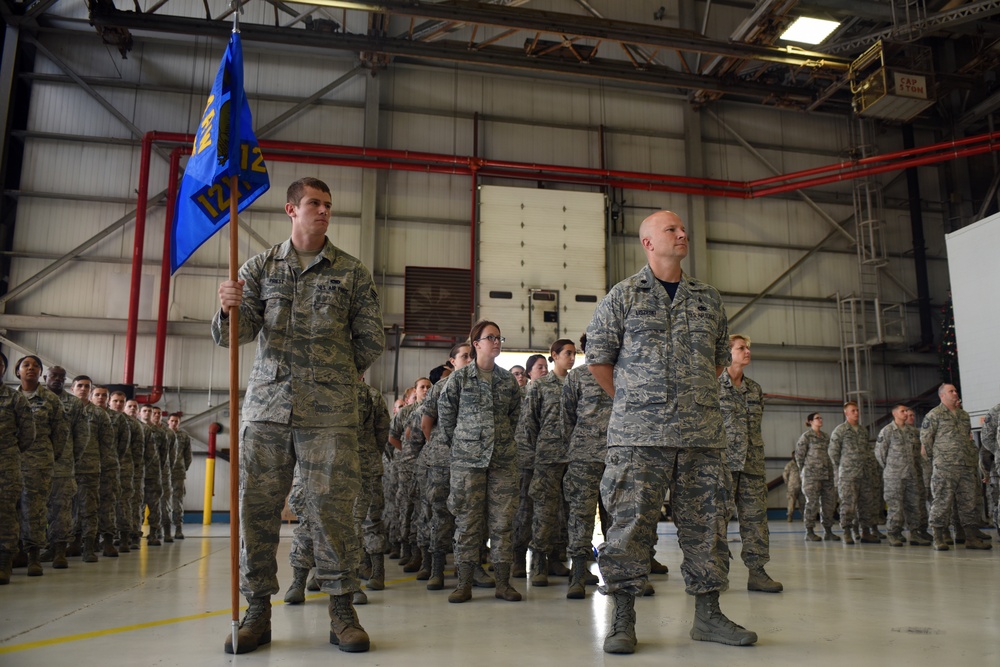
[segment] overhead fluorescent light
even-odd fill
[[[780,37],[781,40],[813,45],[821,43],[840,25],[839,21],[828,20],[805,17],[798,17],[786,30]]]

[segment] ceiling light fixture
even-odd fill
[[[802,17],[798,17],[781,35],[779,39],[798,43],[815,45],[821,43],[840,25],[839,21]]]

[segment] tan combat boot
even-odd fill
[[[945,529],[943,528],[933,527],[933,549],[939,551],[945,551],[949,550],[948,540],[945,536]]]
[[[293,579],[284,597],[284,603],[291,605],[303,604],[305,600],[305,592],[306,580],[310,572],[309,568],[293,567]]]
[[[227,635],[224,646],[225,652],[229,654],[244,654],[254,651],[260,646],[270,643],[271,639],[271,605],[269,597],[249,598],[249,606],[244,617],[240,622],[237,634],[237,646],[234,652],[231,632]]]
[[[461,563],[457,565],[458,575],[458,584],[455,590],[449,595],[448,600],[451,603],[462,603],[470,600],[473,581],[473,570],[476,563]]]
[[[510,583],[511,563],[497,563],[495,567],[496,576],[495,589],[495,597],[507,601],[522,601],[522,596]]]
[[[337,645],[342,652],[367,652],[370,647],[370,637],[360,624],[352,603],[352,593],[340,595],[331,595],[328,607],[330,619],[330,643]]]
[[[636,629],[635,631],[636,616],[634,608],[635,597],[630,591],[618,590],[612,594],[613,604],[612,619],[609,630],[603,644],[604,653],[619,654],[634,654],[637,642]]]
[[[531,559],[531,569],[530,582],[532,587],[543,587],[548,586],[548,571],[546,555],[537,551],[533,551]]]
[[[772,579],[766,572],[763,567],[755,567],[750,569],[748,580],[747,589],[751,591],[755,591],[771,593],[777,593],[783,591],[783,585],[779,582]]]
[[[694,624],[690,633],[692,639],[700,641],[711,641],[731,645],[745,646],[755,644],[758,638],[756,634],[733,622],[722,613],[719,604],[719,591],[715,591],[708,593],[696,595],[696,614]]]

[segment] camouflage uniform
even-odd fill
[[[47,543],[46,535],[47,505],[51,492],[56,450],[61,457],[64,453],[68,430],[62,405],[57,396],[44,386],[39,385],[34,393],[29,394],[21,390],[28,403],[33,415],[35,430],[34,442],[21,456],[21,469],[23,488],[21,495],[20,520],[20,536],[25,550],[34,547],[43,548]]]
[[[429,531],[429,547],[432,553],[443,554],[451,552],[455,530],[455,520],[448,508],[448,498],[450,490],[450,452],[449,445],[439,423],[438,405],[441,394],[451,376],[438,381],[425,399],[423,406],[423,415],[432,419],[435,423],[431,431],[430,437],[422,452],[428,467],[428,478],[425,499],[430,508],[431,516]]]
[[[806,498],[804,514],[804,524],[807,529],[814,529],[819,514],[823,527],[829,529],[833,525],[837,499],[834,481],[834,469],[828,452],[829,438],[823,431],[816,433],[811,427],[801,435],[795,446],[795,461],[799,468],[802,481],[802,489]]]
[[[398,453],[394,446],[386,442],[383,446],[383,471],[382,482],[384,503],[383,518],[386,535],[389,545],[397,545],[401,542],[395,501],[397,486],[397,479],[395,458]]]
[[[698,595],[724,590],[728,586],[729,550],[726,538],[727,472],[725,468],[726,438],[719,401],[715,369],[730,365],[727,318],[717,289],[683,274],[673,300],[646,266],[637,274],[617,284],[599,304],[588,329],[587,364],[613,364],[615,395],[609,424],[607,465],[601,484],[601,497],[613,521],[597,557],[607,593],[625,590],[637,596],[643,593],[651,564],[650,553],[666,490],[671,489],[674,521],[684,559],[681,567],[689,594]]]
[[[929,492],[928,487],[930,475],[930,465],[924,458],[921,452],[922,448],[919,429],[915,425],[905,424],[903,428],[904,436],[914,452],[914,464],[916,484],[920,501],[918,507],[918,525],[924,529],[928,526],[929,510]],[[927,472],[927,483],[924,482],[925,468]]]
[[[509,371],[494,365],[490,384],[480,377],[481,372],[476,363],[471,363],[450,375],[438,401],[439,426],[451,448],[451,472],[448,508],[455,517],[455,564],[478,564],[483,536],[488,534],[491,548],[491,561],[495,566],[513,563],[513,521],[517,499],[517,454],[514,436],[520,410],[520,395],[516,381]]]
[[[600,492],[600,482],[604,472],[608,447],[607,431],[614,400],[598,384],[587,366],[571,369],[561,392],[561,406],[565,440],[568,444],[568,465],[563,481],[564,497],[569,506],[567,522],[569,542],[567,553],[572,558],[592,557],[595,518]]]
[[[782,476],[786,486],[787,514],[788,520],[791,521],[797,504],[801,510],[803,506],[802,489],[801,477],[798,466],[793,457],[786,465],[783,471]]]
[[[989,512],[995,526],[1000,527],[1000,494],[997,487],[1000,480],[1000,449],[998,445],[1000,429],[1000,403],[989,411],[984,420],[981,432],[981,442],[984,450],[989,452],[993,457],[993,466],[990,472],[992,501]]]
[[[144,504],[148,512],[147,518],[149,527],[148,538],[158,538],[161,530],[163,488],[162,487],[161,452],[165,449],[164,435],[159,429],[151,424],[143,423],[142,428],[144,435],[145,446]],[[140,511],[140,522],[141,527],[141,508]]]
[[[131,532],[131,514],[134,503],[134,468],[131,444],[131,431],[128,421],[128,417],[123,413],[108,408],[108,414],[111,420],[115,436],[116,448],[119,465],[119,501],[116,507],[116,521],[117,529],[123,537]]]
[[[17,551],[18,535],[18,525],[16,505],[22,489],[21,455],[30,448],[35,438],[35,424],[31,409],[26,399],[18,392],[0,383],[0,551],[10,555]]]
[[[185,481],[187,471],[193,461],[190,436],[185,431],[178,429],[174,434],[176,444],[174,465],[171,472],[172,494],[172,522],[175,527],[180,527],[184,521],[184,500],[186,493]]]
[[[397,451],[394,455],[395,481],[395,500],[396,522],[400,543],[416,546],[416,523],[417,503],[415,481],[415,461],[419,448],[414,448],[415,438],[411,426],[413,414],[419,411],[420,404],[415,403],[402,407],[390,421],[389,436],[402,442],[402,449]],[[409,428],[413,438],[408,438],[406,434]]]
[[[565,381],[553,372],[529,384],[519,423],[525,434],[525,443],[534,451],[534,472],[527,492],[534,506],[531,546],[532,551],[545,554],[556,554],[567,546],[561,538],[566,522],[563,494],[563,478],[567,470],[568,451],[561,411],[561,398]]]
[[[130,539],[136,540],[141,536],[142,520],[142,513],[145,506],[144,487],[146,459],[146,439],[142,424],[139,420],[126,414],[125,418],[130,432],[129,441],[133,469],[132,486],[132,500],[130,506],[126,508],[127,522],[124,526],[120,524],[118,529],[124,533],[127,529]]]
[[[290,489],[296,461],[302,475],[307,516],[317,524],[313,536],[318,581],[326,594],[341,595],[358,591],[359,549],[352,518],[352,507],[360,491],[356,381],[382,353],[385,341],[379,301],[368,269],[328,241],[303,270],[290,239],[248,260],[238,274],[245,283],[239,313],[239,343],[257,342],[256,356],[243,404],[240,457],[240,516],[243,538],[241,558],[241,590],[247,598],[266,597],[278,592],[276,553],[283,505]],[[228,346],[230,319],[219,310],[212,320],[212,335],[217,345]]]
[[[89,441],[89,423],[83,414],[83,404],[79,399],[65,391],[57,395],[63,407],[67,431],[67,436],[62,454],[54,456],[54,464],[51,489],[48,504],[48,544],[64,543],[70,540],[73,530],[73,503],[77,493],[75,466],[76,453],[86,446]]]
[[[877,470],[877,464],[872,447],[868,439],[867,429],[844,422],[836,427],[830,437],[828,449],[831,461],[837,472],[841,527],[846,530],[858,524],[866,530],[878,523],[878,516],[872,511],[877,505],[875,497],[876,489],[873,484],[873,471]]]
[[[119,466],[117,446],[117,435],[107,410],[91,403],[87,407],[92,412],[91,422],[92,436],[97,439],[100,455],[100,473],[98,507],[98,532],[102,535],[117,532],[117,511],[120,493]]]
[[[943,404],[939,404],[926,415],[921,426],[920,439],[931,465],[932,504],[929,519],[930,526],[939,529],[948,527],[956,510],[959,524],[965,528],[979,527],[982,514],[981,495],[978,477],[978,458],[975,446],[971,438],[971,426],[969,414],[960,408],[952,412]]]
[[[518,487],[518,505],[513,523],[514,537],[514,548],[517,559],[526,553],[531,539],[532,527],[534,520],[534,505],[529,492],[534,473],[535,455],[534,449],[528,441],[523,415],[526,411],[529,384],[519,388],[519,394],[521,402],[521,416],[515,435],[515,441],[517,449],[517,463],[519,476]]]
[[[173,504],[173,470],[176,458],[176,438],[174,433],[162,422],[152,427],[159,432],[161,449],[159,451],[160,455],[161,485],[162,493],[160,505],[161,509],[161,530],[166,533],[167,537],[171,537],[172,510]]]
[[[731,497],[732,506],[730,514],[738,517],[742,545],[741,556],[744,563],[751,571],[762,567],[769,562],[769,532],[767,522],[767,486],[764,459],[764,444],[761,431],[763,408],[763,393],[760,385],[750,378],[744,375],[740,386],[734,386],[727,369],[719,376],[719,397],[728,441],[727,458],[732,478]]]
[[[878,436],[874,454],[884,471],[884,493],[888,511],[887,527],[890,535],[901,533],[905,521],[908,530],[926,530],[922,484],[916,463],[920,456],[919,441],[915,443],[907,436],[905,423],[902,428],[891,422],[882,429]]]
[[[75,532],[81,535],[83,539],[96,539],[98,532],[101,484],[102,459],[107,446],[102,442],[102,438],[109,438],[110,421],[106,427],[102,419],[104,412],[91,403],[83,403],[82,414],[88,425],[88,438],[76,453],[75,470],[77,485],[77,493],[74,505],[74,516]]]
[[[384,501],[382,485],[383,466],[382,461],[382,448],[387,441],[390,421],[386,404],[380,391],[362,382],[358,382],[359,433],[358,438],[362,488],[355,505],[355,520],[359,525],[364,551],[369,554],[382,554],[388,544],[383,521]]]
[[[308,509],[304,496],[304,489],[302,481],[300,465],[296,463],[293,473],[293,482],[288,498],[288,502],[298,521],[294,530],[289,557],[291,568],[301,570],[311,570],[315,565],[313,534],[315,522],[311,520],[307,513]]]

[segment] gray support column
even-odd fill
[[[359,259],[374,272],[376,226],[377,222],[376,209],[380,178],[384,178],[377,169],[365,169],[362,173],[361,200],[361,221]],[[366,79],[364,134],[364,146],[368,148],[377,148],[379,139],[380,106],[380,77],[369,75]]]
[[[9,134],[7,130],[7,124],[10,118],[16,55],[19,42],[19,29],[15,26],[7,24],[2,57],[0,57],[0,116],[4,123],[4,131],[0,132],[0,159],[6,164],[7,145]]]

